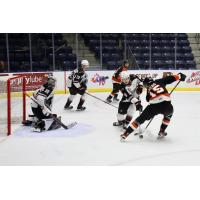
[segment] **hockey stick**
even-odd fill
[[[141,82],[143,82],[143,79],[139,78],[136,74],[135,77]]]
[[[63,124],[60,119],[59,119],[53,115],[51,115],[53,119],[54,120],[65,129],[67,129],[71,128],[77,124],[77,122],[72,122],[71,124],[67,125]],[[28,94],[26,92],[26,96],[28,97],[35,103],[39,106],[41,107],[41,105],[34,99]]]
[[[118,107],[111,104],[93,95],[87,92],[85,92],[86,94],[94,98],[98,99],[98,100],[103,102],[109,105],[118,109]]]
[[[154,118],[155,117],[153,117],[146,126],[144,130],[142,131],[140,135],[148,128]],[[170,94],[170,96],[179,84],[181,81],[180,79],[178,82],[171,91]]]

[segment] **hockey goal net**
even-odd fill
[[[23,76],[17,76],[9,78],[4,77],[0,77],[0,136],[5,135],[9,135],[17,128],[18,128],[22,121],[26,119],[26,103],[25,88],[26,90],[25,77]]]

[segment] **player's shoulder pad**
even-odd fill
[[[129,76],[131,81],[132,81],[137,78],[136,77],[134,74],[130,74]]]

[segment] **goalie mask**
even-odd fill
[[[56,85],[56,81],[57,81],[55,77],[50,75],[47,80],[47,82],[49,86],[54,88]]]

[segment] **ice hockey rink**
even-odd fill
[[[200,92],[174,92],[172,95],[172,102],[174,106],[174,114],[170,124],[167,130],[168,136],[161,140],[157,140],[157,136],[162,118],[162,116],[158,116],[154,118],[147,131],[144,132],[144,138],[140,139],[132,134],[127,139],[125,142],[120,142],[120,136],[123,132],[122,128],[111,126],[116,119],[117,109],[98,100],[92,97],[87,95],[85,106],[88,108],[84,111],[80,112],[74,110],[68,111],[63,110],[64,105],[68,95],[56,95],[54,100],[53,111],[62,117],[62,121],[66,124],[75,121],[79,123],[76,126],[68,130],[61,129],[40,133],[32,132],[30,128],[19,126],[10,137],[0,137],[0,165],[46,165],[89,166],[115,166],[140,165],[149,166],[154,165],[158,166],[163,165],[200,165],[200,133],[199,129],[200,117]],[[92,94],[104,101],[109,93],[92,93]],[[79,98],[78,95],[72,105],[76,108]],[[142,99],[143,105],[146,106],[144,93]],[[133,116],[138,117],[138,112]],[[147,123],[142,126],[143,130]],[[29,101],[27,105],[30,110]],[[117,102],[112,104],[117,106]]]

